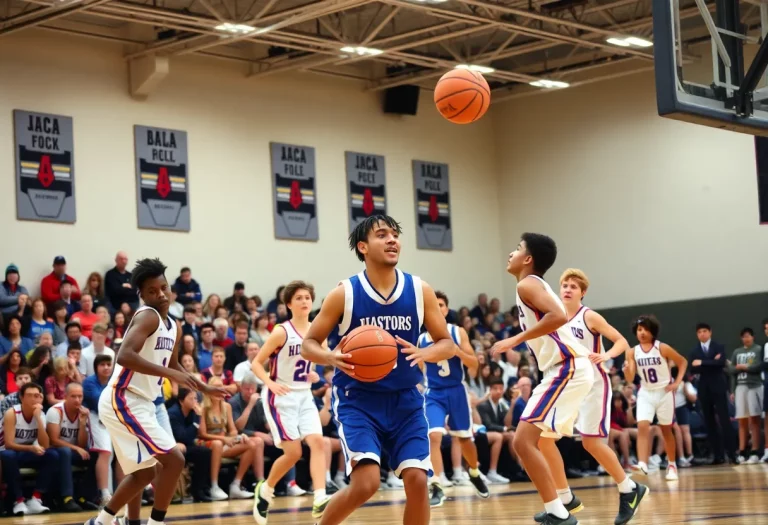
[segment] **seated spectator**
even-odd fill
[[[4,280],[0,285],[0,314],[5,315],[18,313],[20,309],[19,299],[21,295],[29,297],[29,293],[25,287],[19,284],[19,272],[16,265],[11,264],[6,267]]]
[[[631,432],[633,429],[636,435],[637,430],[630,427],[634,424],[634,418],[629,411],[629,402],[623,394],[619,391],[614,391],[613,394],[611,412],[611,422],[608,443],[612,450],[616,452],[617,443],[620,452],[619,456],[623,466],[625,469],[629,468],[630,462],[630,442]]]
[[[107,302],[105,294],[103,281],[101,275],[97,272],[92,272],[88,277],[86,284],[81,294],[87,294],[91,296],[92,300],[92,310],[98,312],[98,308],[103,306],[106,307]]]
[[[196,322],[197,321],[195,305],[188,305],[184,307],[183,317],[182,332],[186,337],[188,335],[194,338],[196,344],[199,340],[199,329]]]
[[[488,301],[486,293],[480,293],[477,298],[477,305],[470,311],[470,316],[474,324],[477,324],[483,321],[488,310]]]
[[[132,306],[127,303],[123,303],[120,308],[119,312],[124,316],[124,323],[125,329],[129,325],[136,310],[132,308]],[[123,332],[124,335],[124,329]]]
[[[125,252],[119,251],[115,257],[115,267],[107,271],[104,277],[104,282],[105,292],[108,302],[107,306],[113,311],[118,311],[123,303],[129,304],[134,310],[138,308],[139,302],[137,294],[131,283],[132,273],[127,270],[128,256]]]
[[[259,309],[261,301],[258,296],[253,296],[246,299],[245,313],[248,317],[250,322],[261,315]]]
[[[14,378],[15,384],[14,392],[7,394],[0,402],[0,445],[2,445],[2,437],[3,435],[2,422],[5,412],[14,405],[19,404],[19,389],[25,384],[32,382],[32,371],[26,367],[20,367],[17,371]]]
[[[80,303],[72,298],[72,292],[73,288],[71,284],[67,281],[62,281],[60,284],[60,300],[65,304],[67,309],[67,313],[70,317],[81,309]]]
[[[526,405],[532,393],[532,383],[529,377],[519,378],[516,385],[519,395],[514,402],[512,406],[512,427],[516,429],[524,411]]]
[[[235,395],[228,401],[232,408],[232,416],[237,431],[246,436],[254,443],[253,471],[257,481],[264,480],[264,448],[265,444],[261,437],[257,436],[253,429],[259,427],[260,420],[264,418],[263,406],[260,400],[260,396],[257,392],[257,378],[251,373],[247,373],[243,379],[241,385],[241,391]],[[252,416],[255,421],[250,421]]]
[[[191,270],[189,267],[183,267],[180,272],[180,276],[176,280],[174,284],[178,293],[177,301],[184,305],[201,301],[202,297],[200,286],[192,277]]]
[[[102,305],[95,308],[95,312],[99,317],[99,323],[107,326],[112,323],[112,318],[110,313],[107,307]]]
[[[276,320],[279,324],[287,321],[291,319],[291,315],[289,310],[285,304],[279,304],[277,307],[276,316]]]
[[[51,448],[45,425],[43,406],[43,396],[41,387],[34,383],[27,383],[20,388],[19,393],[20,403],[6,411],[3,422],[5,443],[5,449],[0,454],[0,461],[3,471],[3,478],[14,501],[13,515],[18,516],[32,515],[48,512],[50,508],[43,506],[42,501],[56,475],[59,465],[58,453]],[[38,472],[32,497],[25,502],[22,491],[23,486],[20,468],[35,468]]]
[[[182,321],[184,313],[184,306],[177,301],[178,294],[176,293],[176,289],[174,285],[171,285],[170,290],[170,294],[169,298],[170,304],[168,311],[176,320]]]
[[[127,326],[126,315],[121,311],[117,311],[114,316],[114,337],[117,339],[121,339],[124,337]]]
[[[106,345],[107,331],[107,326],[100,323],[94,326],[92,336],[93,339],[90,345],[82,350],[82,361],[85,361],[86,367],[85,376],[92,376],[95,372],[95,358],[100,355],[105,355],[109,356],[111,360],[115,360],[115,352]]]
[[[215,338],[213,342],[214,346],[218,346],[222,348],[226,348],[232,344],[233,340],[228,337],[228,333],[230,328],[227,319],[218,318],[213,321],[213,325],[215,330]]]
[[[18,348],[24,355],[35,347],[33,340],[22,336],[22,322],[18,315],[14,314],[10,314],[9,316],[5,316],[5,327],[0,338],[0,363],[4,363],[8,357],[8,353],[14,348]]]
[[[194,502],[211,501],[207,494],[209,490],[207,476],[211,467],[211,449],[203,446],[196,445],[201,409],[194,391],[181,387],[178,391],[178,400],[167,410],[174,437],[181,447],[187,462],[195,465],[191,472],[191,490]]]
[[[205,323],[200,326],[200,333],[201,337],[199,346],[198,347],[198,361],[197,366],[202,370],[210,367],[212,363],[212,352],[214,348],[215,329],[212,323]]]
[[[193,335],[188,334],[184,334],[182,337],[181,345],[179,353],[179,361],[183,355],[190,355],[195,362],[196,365],[198,360],[197,351],[197,343]]]
[[[57,301],[61,299],[60,290],[61,282],[66,281],[70,283],[72,287],[71,294],[71,300],[78,300],[81,294],[77,281],[66,273],[66,259],[62,256],[56,256],[53,262],[53,271],[41,280],[41,295],[46,305],[50,307]]]
[[[44,384],[47,379],[52,373],[53,368],[52,363],[52,354],[51,347],[42,345],[40,345],[33,350],[32,353],[28,359],[28,366],[31,370],[33,374],[33,380],[39,384]]]
[[[246,360],[236,366],[233,373],[233,378],[236,384],[239,386],[246,375],[251,372],[251,363],[258,353],[260,348],[258,344],[254,343],[248,343],[246,347]],[[254,376],[255,379],[259,388],[263,385],[259,379]]]
[[[282,303],[282,294],[284,287],[286,286],[282,285],[277,288],[275,297],[268,302],[266,309],[267,314],[276,314],[278,305]]]
[[[65,357],[56,357],[53,362],[53,369],[54,373],[45,380],[45,393],[47,405],[51,406],[64,400],[66,386],[73,381],[73,376],[76,372],[70,364],[69,360]]]
[[[74,321],[79,322],[81,328],[81,332],[84,337],[90,339],[94,325],[101,321],[99,315],[92,310],[93,304],[92,296],[84,293],[81,298],[79,311],[71,315],[70,321]]]
[[[225,360],[226,358],[224,349],[220,347],[215,347],[212,353],[212,365],[208,368],[203,370],[202,374],[206,383],[210,383],[211,378],[215,377],[219,379],[227,392],[231,395],[233,395],[237,393],[238,388],[234,381],[233,375],[231,371],[224,368]]]
[[[201,381],[205,382],[206,380],[199,371],[192,356],[188,354],[184,354],[179,361],[184,370],[191,374],[195,374],[195,377],[199,378]],[[199,400],[202,400],[202,395],[200,392],[198,395]],[[177,384],[177,389],[179,388]]]
[[[236,366],[246,361],[247,361],[247,350],[246,346],[248,341],[248,324],[244,321],[236,325],[235,336],[234,342],[225,348],[226,355],[225,368],[226,369],[234,372]]]
[[[245,293],[245,287],[243,282],[237,281],[234,286],[233,295],[226,298],[223,303],[226,308],[231,312],[235,311],[235,303],[239,303],[242,307],[242,311],[246,311],[246,307],[247,299]]]
[[[81,385],[72,382],[66,387],[65,400],[51,407],[46,414],[46,427],[51,447],[56,449],[59,459],[59,470],[58,475],[60,482],[59,495],[62,499],[64,512],[80,512],[84,510],[98,510],[98,507],[86,499],[87,487],[92,486],[92,482],[79,485],[78,503],[73,499],[74,493],[72,466],[85,466],[90,474],[90,455],[87,449],[89,441],[89,410],[82,406],[83,396],[83,390]]]
[[[203,318],[204,322],[212,322],[216,317],[216,310],[222,305],[221,300],[219,295],[215,294],[211,294],[204,300],[202,308]]]
[[[52,317],[54,325],[54,344],[59,345],[67,340],[66,333],[66,327],[69,316],[66,304],[62,301],[57,301],[52,307]]]
[[[65,330],[66,334],[66,340],[57,346],[54,352],[54,357],[61,357],[66,356],[70,343],[76,342],[80,343],[82,349],[87,348],[91,343],[89,339],[82,335],[80,324],[75,321],[71,321],[66,324]]]
[[[99,399],[102,392],[107,385],[113,370],[113,363],[111,355],[101,354],[94,357],[93,365],[95,372],[83,381],[83,404],[89,411],[90,429],[92,442],[90,451],[99,455],[95,467],[96,486],[100,496],[100,506],[106,506],[111,496],[109,471],[112,455],[112,446],[110,436],[105,426],[99,419],[98,412]]]
[[[511,414],[503,396],[505,390],[503,382],[500,378],[495,378],[490,381],[490,394],[488,399],[476,407],[486,428],[486,433],[490,448],[490,463],[487,477],[490,482],[496,484],[509,483],[509,479],[498,474],[497,469],[501,453],[502,445],[506,443],[511,455],[515,457],[512,446],[514,439],[514,433],[511,428]]]
[[[268,328],[269,322],[269,316],[265,312],[252,319],[252,327],[249,334],[250,340],[257,343],[261,347],[270,335],[270,332]]]
[[[220,399],[205,395],[196,445],[209,447],[212,451],[211,466],[211,483],[210,496],[212,500],[217,501],[228,499],[244,499],[253,497],[253,493],[242,489],[241,484],[244,476],[248,469],[252,465],[255,452],[255,443],[246,436],[238,433],[235,426],[230,405]],[[229,496],[218,486],[218,477],[222,458],[237,458],[241,458],[233,481],[229,488]],[[212,387],[224,385],[219,378],[215,377],[208,382]]]
[[[72,377],[73,381],[80,384],[87,376],[88,364],[86,359],[82,357],[82,349],[79,343],[70,343],[67,354],[67,358],[69,363],[70,369],[74,371]]]
[[[32,301],[32,311],[29,323],[29,327],[26,336],[34,341],[36,341],[43,332],[50,332],[52,336],[54,333],[54,323],[46,318],[46,310],[45,303],[39,298]]]
[[[10,352],[7,359],[4,364],[0,366],[0,391],[4,395],[8,395],[18,391],[16,376],[19,370],[23,368],[26,364],[24,356],[18,348],[14,348]]]

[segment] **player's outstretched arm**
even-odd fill
[[[459,327],[460,340],[461,344],[459,345],[457,354],[461,360],[463,365],[467,367],[467,371],[470,377],[475,378],[478,373],[479,363],[474,350],[471,345],[468,334],[463,327]]]
[[[343,316],[345,303],[345,293],[343,285],[339,285],[331,291],[322,303],[320,311],[311,324],[302,344],[301,354],[304,359],[321,365],[342,368],[350,375],[354,375],[353,366],[343,361],[352,355],[342,353],[338,348],[332,351],[323,348],[323,344],[335,326]],[[343,346],[344,338],[340,342],[339,347]]]
[[[534,326],[512,337],[499,341],[493,345],[492,350],[493,355],[515,347],[529,340],[544,336],[555,331],[567,323],[567,316],[564,310],[546,290],[543,284],[537,279],[522,279],[517,286],[518,295],[523,302],[544,314]]]
[[[610,359],[614,359],[624,353],[629,349],[629,344],[625,337],[620,334],[614,327],[607,322],[603,316],[592,310],[587,310],[585,317],[585,321],[588,329],[601,335],[613,342],[613,345],[610,351],[603,354],[590,354],[590,360],[595,363],[604,362]]]
[[[684,379],[688,364],[687,359],[666,343],[661,343],[659,349],[661,354],[664,359],[673,361],[678,368],[678,372],[675,381],[666,387],[666,391],[675,391]]]
[[[411,366],[419,365],[423,362],[435,363],[455,356],[457,347],[450,335],[445,319],[440,310],[435,293],[430,285],[422,281],[422,288],[424,315],[423,323],[434,343],[433,345],[423,349],[419,349],[409,342],[399,337],[395,338],[402,348],[401,353],[409,354],[406,360],[411,361]]]
[[[634,353],[634,348],[629,348],[626,353],[626,357],[624,365],[624,377],[625,381],[629,384],[633,383],[636,373],[636,363]]]
[[[287,339],[287,333],[285,327],[278,325],[271,333],[260,349],[257,355],[251,363],[253,373],[271,392],[277,395],[284,395],[291,390],[283,385],[279,385],[270,378],[264,367],[264,363],[277,351],[284,345]]]

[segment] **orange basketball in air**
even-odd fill
[[[388,375],[394,367],[397,361],[398,351],[397,343],[393,336],[379,327],[371,325],[363,325],[351,331],[347,336],[341,351],[352,356],[345,361],[354,366],[353,377],[363,382],[373,382],[382,379]]]
[[[438,110],[444,118],[454,123],[461,124],[468,124],[481,118],[486,112],[490,104],[490,89],[488,83],[481,74],[465,69],[454,69],[443,75],[437,83],[434,92],[434,101]]]

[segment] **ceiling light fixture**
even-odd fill
[[[653,44],[651,41],[637,37],[631,36],[622,38],[616,37],[608,38],[605,42],[621,47],[629,47],[633,46],[636,47],[645,48],[653,46]]]
[[[566,82],[555,80],[542,79],[530,82],[529,85],[536,87],[539,87],[547,89],[560,89],[569,87],[570,84]]]
[[[236,24],[227,22],[219,25],[215,26],[215,29],[222,32],[234,34],[248,34],[257,31],[257,28],[249,25],[243,24]]]
[[[483,74],[490,74],[496,71],[491,67],[479,65],[469,64],[460,64],[455,66],[455,69],[463,69]]]
[[[341,51],[345,53],[355,54],[361,56],[375,56],[384,53],[384,51],[379,49],[371,48],[360,46],[346,46],[341,48]]]

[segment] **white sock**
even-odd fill
[[[102,509],[97,518],[96,522],[99,523],[103,525],[111,525],[114,517],[114,515],[109,514],[106,510]]]
[[[477,477],[480,475],[480,471],[479,468],[469,468],[469,473],[470,477]]]
[[[437,477],[439,476],[433,474],[433,476],[429,479],[429,483],[430,485],[435,484],[440,484],[440,477]]]
[[[544,504],[545,510],[547,513],[552,515],[560,519],[566,519],[569,515],[569,514],[561,500],[559,498]]]
[[[560,500],[565,505],[569,504],[573,499],[573,495],[570,488],[556,490]]]
[[[332,480],[331,474],[330,471],[326,471],[326,483],[331,482]]]
[[[326,490],[324,489],[315,489],[313,493],[314,497],[314,503],[317,503],[326,497]]]
[[[631,480],[628,476],[625,476],[624,480],[617,484],[620,493],[629,493],[633,491],[636,487],[636,483]]]
[[[676,468],[677,466],[675,461],[673,461],[668,463],[668,468],[673,467],[671,468]]]
[[[264,498],[270,500],[274,495],[274,487],[270,487],[267,482],[266,482],[262,484],[261,489],[261,493],[260,495]]]
[[[241,485],[242,481],[237,479],[233,479],[232,483],[231,483],[230,487],[233,487],[242,488]]]
[[[488,472],[489,477],[492,474],[496,475],[497,473],[496,469],[490,469]]]
[[[100,490],[100,493],[102,497],[111,497],[112,494],[110,490],[106,488]],[[767,451],[768,453],[768,450]]]

